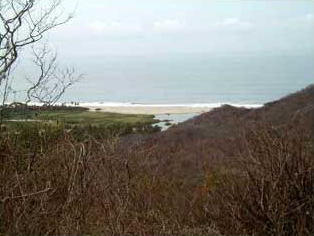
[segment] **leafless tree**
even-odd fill
[[[63,12],[60,8],[60,0],[45,1],[45,4],[40,3],[44,1],[36,0],[0,0],[0,79],[0,83],[5,80],[10,69],[17,59],[22,49],[29,45],[41,40],[46,33],[52,29],[69,21],[72,17],[72,15],[63,16]]]
[[[37,101],[43,104],[50,105],[54,105],[60,98],[69,87],[80,80],[83,76],[81,74],[77,74],[74,68],[64,67],[60,66],[57,61],[57,53],[52,51],[48,48],[46,42],[41,47],[37,48],[33,47],[32,49],[32,53],[34,57],[33,61],[34,65],[38,68],[39,72],[38,76],[33,76],[26,78],[31,85],[28,89],[26,93],[27,101],[26,99],[26,104],[32,101]]]
[[[4,104],[10,91],[13,91],[10,85],[12,78],[12,68],[23,53],[27,49],[31,46],[34,57],[33,61],[36,67],[39,68],[40,73],[38,77],[26,78],[32,84],[25,89],[26,104],[34,100],[51,105],[55,103],[62,95],[68,87],[81,78],[81,76],[75,76],[75,69],[65,68],[61,68],[57,63],[57,54],[48,50],[46,44],[42,47],[34,47],[50,31],[55,28],[68,22],[73,16],[73,14],[65,14],[61,6],[61,0],[0,0],[0,91],[2,90],[0,101]]]

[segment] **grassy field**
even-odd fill
[[[154,119],[154,116],[146,115],[141,115],[123,114],[103,112],[79,111],[50,111],[48,112],[43,112],[38,115],[37,119],[44,120],[55,120],[63,122],[69,124],[73,124],[100,125],[114,123],[129,123],[134,124],[139,122],[141,123],[152,124],[158,122],[158,121]]]
[[[6,124],[6,127],[11,133],[18,132],[24,133],[28,135],[39,130],[44,130],[48,132],[57,132],[63,129],[72,129],[75,137],[81,137],[86,133],[98,138],[102,138],[114,135],[122,136],[127,134],[136,133],[152,133],[160,131],[160,127],[152,124],[158,123],[160,120],[155,119],[153,115],[122,114],[105,112],[90,111],[86,108],[80,107],[65,107],[61,106],[43,107],[30,106],[26,107],[22,105],[18,106],[12,107],[7,107],[2,114],[2,122]]]
[[[31,107],[26,110],[19,108],[9,109],[8,108],[3,119],[8,121],[13,120],[32,120],[53,121],[57,121],[62,122],[69,125],[105,125],[119,123],[138,124],[136,123],[148,124],[152,124],[160,122],[151,115],[145,115],[123,114],[104,112],[98,112],[90,111],[87,109],[79,107],[72,108],[58,107],[53,108],[55,109],[47,108],[40,108]]]

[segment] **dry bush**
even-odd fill
[[[266,235],[313,235],[313,129],[299,129],[295,127],[284,127],[277,129],[270,127],[262,127],[258,131],[246,133],[244,139],[238,142],[239,150],[239,155],[235,155],[237,160],[232,165],[229,171],[220,172],[218,179],[215,183],[215,188],[210,189],[208,194],[209,198],[208,207],[208,217],[215,222],[221,232],[229,234]]]
[[[41,135],[33,134],[31,145],[25,143],[25,133],[3,135],[0,140],[0,212],[0,234],[16,234],[21,235],[64,234],[145,235],[171,235],[184,233],[189,234],[213,233],[203,211],[203,200],[198,191],[184,180],[171,175],[163,176],[157,163],[152,165],[151,160],[156,153],[133,151],[122,152],[117,139],[97,140],[87,135],[78,142],[71,132],[57,130],[57,135],[51,131]]]

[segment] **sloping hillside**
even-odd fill
[[[287,126],[291,126],[290,129],[297,128],[309,130],[313,130],[313,106],[314,86],[311,85],[306,88],[293,94],[291,94],[276,101],[265,104],[263,107],[256,109],[238,108],[227,105],[217,108],[171,128],[164,132],[157,133],[146,139],[136,148],[143,148],[154,154],[153,156],[164,174],[177,171],[178,175],[191,176],[197,179],[197,175],[205,163],[219,163],[227,161],[230,156],[234,156],[239,145],[239,141],[245,132],[257,130],[263,126],[272,126],[276,127]]]
[[[268,123],[274,125],[280,125],[291,121],[298,116],[303,116],[313,110],[314,85],[311,85],[302,90],[272,102],[266,103],[263,107],[255,109],[238,108],[226,105],[203,114],[179,125],[177,128],[181,129],[191,125],[194,126],[201,126],[206,129],[211,128],[216,129],[223,125],[229,125],[234,122],[257,123]]]

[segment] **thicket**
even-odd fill
[[[247,132],[239,143],[237,153],[229,165],[227,171],[222,172],[214,183],[213,190],[209,189],[208,196],[210,200],[207,206],[208,218],[214,220],[221,233],[232,234],[257,235],[313,235],[313,158],[314,154],[313,141],[313,129],[306,130],[298,129],[298,127],[282,128],[269,128],[261,127],[256,131]]]
[[[164,174],[157,160],[163,155],[171,157],[171,153],[158,153],[157,149],[140,148],[136,149],[121,145],[119,136],[94,137],[86,132],[78,137],[76,133],[60,127],[16,131],[2,130],[0,141],[0,235],[38,235],[75,234],[120,235],[205,235],[229,234],[264,235],[313,235],[313,129],[300,129],[288,126],[276,128],[264,126],[255,131],[246,130],[245,134],[237,139],[237,147],[228,165],[220,166],[206,163],[200,171],[203,177],[197,184],[171,173]]]

